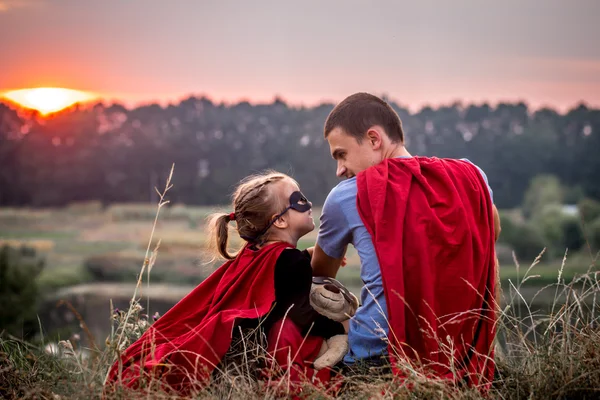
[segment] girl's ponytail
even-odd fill
[[[228,260],[234,259],[236,255],[230,255],[227,250],[228,240],[228,234],[230,218],[230,214],[218,213],[210,215],[208,224],[210,235],[210,239],[211,247],[214,252]]]

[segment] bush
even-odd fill
[[[572,187],[566,187],[564,190],[564,197],[563,201],[567,204],[577,204],[585,198],[585,192],[581,185],[579,185]]]
[[[557,258],[563,257],[566,249],[572,252],[581,249],[585,242],[585,240],[579,217],[575,215],[566,214],[562,209],[560,205],[549,205],[538,211],[532,223],[538,228],[548,249],[548,253],[550,257]]]
[[[563,235],[562,242],[562,247],[571,251],[575,251],[580,249],[584,246],[585,242],[584,234],[579,218],[574,216],[570,216],[563,219],[561,226],[562,231]]]
[[[509,231],[510,233],[504,237],[503,241],[512,247],[518,259],[525,262],[532,262],[546,246],[543,238],[539,231],[530,224],[526,223],[514,224]],[[501,234],[502,237],[504,234],[504,227]]]
[[[545,240],[538,230],[530,223],[523,223],[516,222],[511,218],[501,213],[500,216],[501,232],[496,249],[499,260],[502,264],[508,264],[512,263],[512,252],[501,245],[504,244],[514,251],[519,260],[528,261],[533,261],[546,246]]]
[[[533,217],[546,206],[560,204],[563,202],[564,194],[564,190],[559,181],[558,178],[552,175],[541,175],[534,177],[531,181],[525,196],[522,208],[523,215],[527,220]]]
[[[40,274],[44,266],[44,260],[38,257],[34,249],[24,246],[17,248],[6,245],[0,247],[0,327],[13,336],[28,338],[37,332],[38,326],[36,315],[36,308],[38,296],[38,289],[35,277]]]
[[[91,275],[85,270],[81,264],[73,265],[66,264],[50,269],[45,269],[37,278],[37,283],[39,288],[42,293],[49,292],[64,287],[76,285],[91,281],[92,279]]]
[[[499,212],[500,220],[501,232],[498,241],[502,243],[512,244],[518,238],[514,237],[518,234],[518,224],[513,217],[507,215],[506,212],[501,211]]]
[[[94,256],[85,260],[84,265],[85,274],[89,274],[91,281],[100,282],[134,282],[137,280],[143,264],[143,257],[127,256],[116,254],[109,254],[100,256]],[[181,284],[198,283],[204,279],[208,274],[207,269],[199,267],[197,258],[186,258],[179,255],[173,255],[161,254],[151,271],[151,281],[155,283],[170,283]],[[146,278],[147,270],[144,271],[144,281]]]
[[[84,270],[91,275],[93,281],[108,282],[131,282],[136,280],[144,260],[132,257],[123,257],[115,255],[102,255],[100,256],[93,256],[85,260],[84,265]]]
[[[599,218],[600,218],[600,202],[587,198],[586,198],[578,203],[578,209],[585,224],[590,223]]]
[[[599,217],[590,224],[587,230],[588,232],[588,238],[590,245],[594,251],[600,251],[600,217]]]

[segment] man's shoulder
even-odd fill
[[[476,167],[476,168],[479,172],[484,180],[486,184],[491,197],[493,203],[493,191],[489,183],[488,177],[481,167],[466,158],[461,158],[460,160],[468,163]]]
[[[486,182],[486,184],[488,180],[486,175],[482,168],[477,165],[467,158],[461,158],[458,160],[466,162],[476,167],[477,169],[482,175]]]
[[[358,217],[358,212],[356,204],[357,192],[357,184],[355,176],[341,182],[332,189],[328,195],[323,206],[321,217],[321,224],[331,222],[333,226],[340,228],[341,224],[350,226]]]
[[[320,222],[319,233],[317,239],[317,243],[326,254],[333,258],[338,258],[343,256],[345,250],[345,246],[352,241],[352,235],[351,231],[352,223],[357,217],[360,221],[356,207],[356,179],[352,178],[341,182],[332,189],[326,199],[320,217]]]
[[[345,203],[356,198],[357,192],[357,184],[356,177],[353,177],[340,182],[339,184],[332,188],[328,196],[326,201],[339,204]]]
[[[436,162],[440,162],[444,163],[447,162],[451,163],[458,162],[462,162],[467,163],[473,166],[477,169],[484,180],[488,190],[493,203],[493,191],[491,187],[487,176],[483,169],[473,162],[467,158],[447,158],[429,157],[419,156],[420,159]]]

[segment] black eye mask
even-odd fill
[[[290,204],[288,208],[281,213],[280,216],[284,213],[290,208],[302,213],[307,211],[311,209],[312,205],[300,191],[294,191],[290,196],[289,200]]]
[[[300,191],[295,191],[290,195],[289,200],[290,205],[287,207],[270,222],[259,234],[254,237],[250,237],[241,235],[242,238],[250,242],[254,242],[268,230],[273,224],[278,219],[282,216],[290,209],[303,213],[309,211],[312,207],[312,205]]]

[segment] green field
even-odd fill
[[[101,281],[120,282],[134,282],[143,262],[148,244],[157,207],[151,204],[117,204],[103,209],[99,203],[90,202],[57,209],[0,209],[0,241],[15,244],[26,244],[35,248],[46,258],[46,266],[39,278],[40,287],[46,291],[77,284]],[[153,282],[180,283],[189,284],[204,278],[216,264],[208,262],[211,256],[206,253],[207,237],[205,230],[206,217],[212,212],[228,209],[225,207],[193,207],[177,205],[161,208],[151,250],[160,239],[159,256],[150,277]],[[519,267],[511,260],[501,259],[501,278],[505,289],[510,286],[509,280],[516,286],[527,275],[526,285],[542,286],[556,282],[562,263],[560,259],[545,263],[543,256],[542,261],[527,272],[533,260],[522,260]],[[568,281],[590,269],[593,257],[584,252],[567,257],[562,273],[562,279]],[[354,248],[348,250],[348,265],[340,270],[339,279],[356,291],[361,285],[359,274],[360,262]],[[314,245],[317,229],[300,240],[298,247],[305,248]],[[232,248],[240,247],[241,242],[233,230],[231,244]],[[314,209],[315,221],[318,227],[320,209]]]

